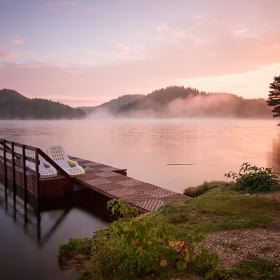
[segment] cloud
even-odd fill
[[[236,74],[259,70],[263,67],[280,63],[280,26],[275,26],[276,31],[264,30],[251,37],[246,33],[242,36],[236,36],[231,25],[221,21],[202,21],[197,25],[193,24],[192,36],[187,36],[178,40],[165,41],[163,37],[161,41],[155,41],[153,46],[147,44],[144,48],[140,49],[135,53],[133,47],[127,44],[112,41],[105,48],[98,50],[93,50],[89,56],[94,59],[100,55],[107,63],[97,67],[76,64],[60,65],[35,61],[20,64],[12,63],[0,63],[0,83],[12,85],[14,89],[22,93],[27,93],[35,97],[38,93],[46,95],[50,93],[55,94],[67,93],[69,98],[83,94],[83,99],[90,99],[90,97],[99,96],[103,98],[104,102],[118,96],[126,94],[143,93],[143,89],[155,90],[167,86],[176,84],[183,79],[201,78]],[[0,51],[0,57],[13,56],[9,52]],[[120,61],[115,58],[121,56],[125,58]],[[275,71],[275,75],[279,75],[279,71]],[[235,31],[242,27],[235,27]],[[107,57],[112,60],[109,63]],[[187,86],[193,85],[183,84]]]
[[[106,52],[111,52],[122,53],[126,53],[130,50],[130,46],[119,43],[114,43],[116,42],[112,41],[110,43],[109,49],[108,47],[100,49],[99,50],[99,51]]]
[[[86,9],[83,11],[83,12],[87,14],[90,14],[95,13],[100,11],[100,8],[98,7],[91,7]]]
[[[195,19],[199,19],[204,17],[202,15],[198,15],[193,18]]]
[[[121,53],[128,52],[130,48],[131,47],[121,44],[117,44],[114,46],[114,50],[117,52],[123,52]]]
[[[168,22],[166,22],[162,23],[158,28],[157,26],[156,31],[160,32],[161,31],[168,30],[169,29]]]
[[[4,51],[0,49],[0,58],[10,58],[19,57],[19,54],[15,52]]]
[[[11,40],[11,44],[17,45],[25,43],[23,42],[25,41],[18,39],[13,39],[15,40]]]
[[[238,35],[240,35],[247,32],[248,30],[249,29],[244,29],[246,28],[242,29],[234,30],[234,33]]]
[[[187,37],[186,36],[186,31],[175,31],[170,33],[172,34],[172,35],[176,37],[183,38]]]
[[[55,2],[46,2],[46,5],[51,7],[55,7],[63,5],[74,6],[77,4],[75,1],[57,1]]]

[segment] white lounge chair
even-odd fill
[[[57,176],[57,172],[56,169],[47,162],[39,155],[38,160],[39,158],[39,173],[41,178],[49,178]],[[26,160],[26,166],[31,169],[35,171],[36,169],[35,163],[30,161]],[[26,156],[35,159],[35,153],[34,151],[26,150]]]
[[[48,147],[47,152],[48,156],[55,162],[66,172],[72,177],[85,175],[85,170],[76,161],[70,160],[66,153],[64,149],[61,145],[53,145]]]

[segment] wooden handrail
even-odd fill
[[[0,145],[2,145],[2,147],[0,147],[0,151],[3,151],[4,155],[0,157],[4,159],[4,163],[9,162],[13,167],[14,168],[15,166],[20,167],[22,164],[24,175],[26,170],[31,173],[35,174],[37,183],[38,183],[39,177],[40,176],[39,171],[39,155],[49,163],[71,182],[73,182],[73,178],[67,173],[54,161],[39,148],[31,146],[18,143],[8,140],[4,139],[0,139]],[[35,163],[35,171],[32,169],[26,166],[26,160]],[[27,156],[25,152],[27,150],[34,151],[35,153],[35,159],[28,156]],[[17,152],[14,151],[14,147],[18,147],[21,148],[21,153]],[[12,159],[9,159],[6,157],[6,153],[12,155]],[[15,157],[19,162],[20,160],[21,164],[17,162],[15,162]],[[11,144],[11,147],[7,146]],[[23,179],[26,180],[26,178]]]

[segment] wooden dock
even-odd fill
[[[189,198],[188,196],[141,181],[127,176],[127,169],[121,169],[95,162],[71,156],[69,158],[78,162],[85,170],[85,175],[72,178],[68,175],[54,162],[38,148],[27,146],[9,141],[3,140],[0,143],[4,148],[0,147],[0,151],[3,151],[3,155],[0,155],[0,174],[14,183],[23,187],[25,192],[29,192],[38,198],[42,198],[64,196],[73,192],[77,189],[77,185],[81,187],[87,187],[112,199],[122,199],[128,202],[133,206],[138,208],[142,213],[153,211],[166,202],[172,200]],[[41,179],[38,169],[38,155],[41,156],[57,169],[60,173],[55,178]],[[20,162],[25,162],[24,158],[32,159],[25,156],[25,149],[29,150],[33,149],[37,157],[33,161],[37,164],[36,171],[32,171],[24,165],[21,165]],[[15,153],[15,147],[21,148]],[[11,156],[8,160],[6,153]]]
[[[76,157],[69,157],[76,161],[84,168],[86,172],[85,176],[74,177],[74,180],[78,183],[92,189],[113,199],[120,198],[128,202],[132,205],[138,208],[142,212],[147,212],[154,211],[166,202],[172,200],[189,198],[188,196],[169,190],[161,188],[157,186],[126,176],[126,169],[119,169],[101,164],[99,163],[81,159]]]

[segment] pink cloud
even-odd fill
[[[158,28],[157,26],[156,31],[160,31],[158,32],[162,31],[167,30],[169,29],[168,22],[166,22],[162,23]]]
[[[240,35],[247,32],[249,30],[244,28],[243,29],[239,29],[235,30],[234,31],[235,34]]]
[[[51,93],[55,95],[67,94],[69,99],[77,97],[82,91],[84,100],[96,99],[96,96],[103,98],[104,102],[114,97],[126,94],[143,93],[148,93],[156,89],[175,84],[181,79],[189,79],[243,73],[258,70],[263,67],[280,63],[280,26],[276,26],[276,31],[267,31],[254,37],[249,37],[245,32],[243,36],[235,36],[232,27],[218,21],[204,21],[195,26],[194,35],[183,38],[178,42],[174,43],[162,41],[157,43],[149,52],[146,48],[140,49],[138,59],[125,61],[108,63],[100,67],[94,67],[87,65],[71,65],[65,66],[35,61],[23,64],[7,63],[0,64],[0,83],[9,85],[19,92],[33,97],[41,95],[47,96]],[[118,43],[112,42],[108,47],[99,51],[107,52],[131,53],[130,46]],[[86,106],[96,105],[88,102]],[[196,41],[202,41],[199,46]],[[142,92],[146,89],[150,90],[146,92]],[[139,59],[140,54],[144,55]]]
[[[23,40],[15,39],[11,41],[11,44],[17,45],[22,44],[25,42]]]
[[[204,17],[202,15],[198,15],[193,18],[195,19],[199,19]]]
[[[186,31],[175,31],[170,33],[172,34],[172,35],[179,38],[185,38],[186,36]]]
[[[0,58],[8,58],[19,57],[19,54],[15,52],[4,51],[0,49]]]
[[[130,48],[130,46],[119,43],[115,43],[114,41],[111,41],[109,47],[105,47],[97,50],[95,51],[109,53],[113,52],[118,53],[125,53],[129,52]]]
[[[117,52],[123,52],[121,53],[128,52],[130,48],[131,47],[122,44],[116,44],[113,49]]]

